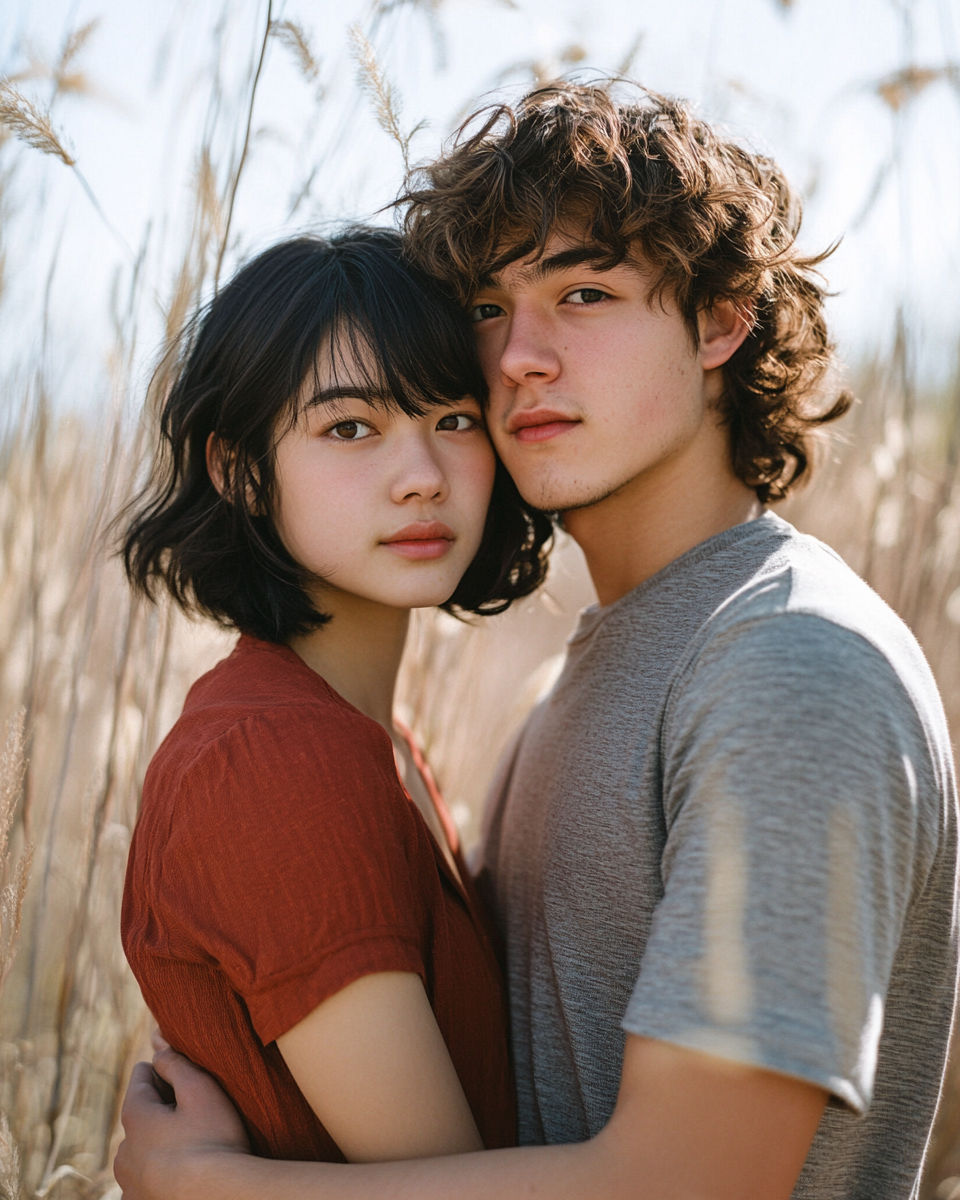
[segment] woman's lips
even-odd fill
[[[405,527],[381,543],[388,549],[405,558],[413,560],[425,560],[441,558],[449,551],[455,539],[455,535],[450,528],[440,522],[421,522]]]

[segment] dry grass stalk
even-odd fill
[[[310,41],[302,25],[292,20],[281,20],[272,22],[269,32],[292,53],[305,79],[312,83],[316,82],[319,77],[321,63],[311,48]]]
[[[20,1200],[22,1193],[20,1184],[21,1172],[19,1150],[5,1113],[0,1112],[0,1200]]]
[[[0,123],[7,127],[17,138],[43,153],[56,157],[69,167],[75,167],[75,160],[69,152],[53,127],[48,113],[42,110],[7,81],[0,79]]]
[[[24,898],[28,881],[32,856],[32,847],[27,843],[12,864],[10,844],[25,773],[24,748],[24,714],[22,710],[8,721],[4,747],[0,755],[0,996],[12,967],[20,931]]]
[[[100,25],[100,18],[94,18],[69,34],[65,42],[59,59],[53,72],[57,93],[89,94],[92,89],[85,74],[71,69],[80,53],[85,47]]]
[[[348,27],[352,50],[357,69],[357,81],[361,90],[370,99],[375,117],[382,130],[396,142],[402,153],[405,170],[410,170],[410,142],[424,125],[421,121],[407,134],[403,133],[400,119],[401,105],[398,92],[382,70],[373,47],[357,22]]]
[[[626,78],[632,74],[636,60],[645,39],[645,34],[642,30],[635,37],[614,72],[614,78]]]
[[[178,333],[197,306],[208,271],[211,246],[225,245],[225,218],[217,187],[216,176],[209,145],[203,145],[200,151],[194,181],[195,202],[192,225],[175,279],[170,300],[166,307],[164,317],[165,344],[170,350],[160,365],[151,386],[150,410],[157,413],[165,393]]]
[[[425,11],[432,16],[436,16],[444,4],[444,0],[376,0],[373,11],[375,16],[383,16],[402,8],[411,8]],[[496,0],[500,5],[514,10],[518,8],[516,0]]]
[[[54,84],[52,99],[64,94],[88,96],[94,94],[95,89],[86,73],[76,68],[75,61],[101,23],[98,17],[69,33],[64,43],[58,60],[52,63],[29,43],[25,43],[23,48],[28,60],[28,65],[10,76],[10,82],[21,82],[33,80],[50,80]]]
[[[268,44],[273,24],[273,0],[268,0],[264,29],[257,60],[250,87],[244,134],[238,161],[231,174],[228,186],[224,220],[214,272],[214,288],[218,286],[224,259],[228,244],[237,193],[249,152],[253,116],[257,93],[265,61]]]
[[[898,112],[906,105],[915,99],[934,83],[944,80],[957,84],[960,80],[960,67],[955,63],[935,68],[926,68],[915,65],[910,65],[880,80],[876,85],[876,93],[892,112]]]
[[[29,875],[31,852],[29,846],[24,847],[12,868],[10,843],[25,770],[23,755],[23,711],[8,721],[5,743],[0,756],[0,885],[0,997],[13,964],[21,923],[23,902]],[[0,1112],[0,1200],[21,1200],[19,1149],[5,1113]]]

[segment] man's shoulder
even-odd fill
[[[740,647],[762,643],[775,650],[778,646],[786,657],[819,658],[862,650],[860,657],[865,665],[883,659],[910,690],[932,686],[932,674],[916,638],[899,615],[829,546],[777,519],[766,554],[760,555],[748,577],[719,602],[694,639],[686,658],[689,665],[708,653],[735,652]]]
[[[885,601],[830,548],[778,520],[778,536],[747,579],[721,601],[698,630],[674,672],[666,720],[678,707],[747,704],[756,718],[755,703],[763,703],[783,721],[815,726],[814,715],[835,714],[859,726],[891,718],[924,742],[941,778],[949,774],[950,738],[936,682],[920,646],[910,629]]]

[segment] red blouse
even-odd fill
[[[346,702],[287,648],[242,635],[234,652],[193,686],[181,716],[149,765],[127,871],[122,917],[123,949],[165,1038],[218,1079],[244,1116],[255,1153],[287,1159],[344,1161],[338,1148],[311,1110],[286,1067],[275,1041],[334,993],[364,975],[392,970],[420,975],[486,1147],[515,1145],[515,1102],[507,1049],[507,1016],[503,984],[486,919],[457,846],[452,845],[464,885],[457,881],[424,820],[398,778],[391,741],[382,727]],[[454,828],[433,788],[447,832]]]

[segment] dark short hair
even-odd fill
[[[811,432],[848,410],[851,394],[824,384],[833,355],[824,315],[825,285],[815,269],[828,254],[804,256],[795,245],[801,218],[799,201],[776,163],[725,138],[683,103],[639,88],[630,102],[619,102],[608,87],[564,82],[530,92],[516,106],[494,105],[468,117],[447,154],[414,173],[397,203],[404,207],[411,254],[431,273],[457,288],[464,303],[495,273],[516,258],[542,255],[551,232],[573,227],[597,253],[597,265],[604,270],[627,260],[636,252],[654,274],[652,297],[668,295],[676,302],[696,343],[698,313],[722,298],[751,305],[756,317],[751,333],[725,366],[724,417],[729,428],[733,470],[765,502],[780,499],[809,467]]]
[[[123,562],[132,585],[151,598],[159,580],[181,606],[276,643],[318,627],[331,618],[317,609],[305,589],[312,576],[286,551],[271,518],[275,500],[274,448],[279,437],[298,416],[298,395],[322,348],[329,348],[335,367],[347,350],[363,349],[357,365],[386,405],[414,417],[434,403],[455,403],[470,395],[485,404],[486,390],[468,317],[446,289],[405,259],[398,233],[356,226],[329,239],[309,235],[281,242],[246,264],[185,329],[176,344],[160,416],[159,443],[149,483],[124,514]],[[500,612],[543,582],[551,521],[526,505],[498,460],[491,503],[479,551],[444,609],[486,615]],[[224,447],[225,475],[223,495],[214,486],[206,467],[206,443],[213,432]]]

